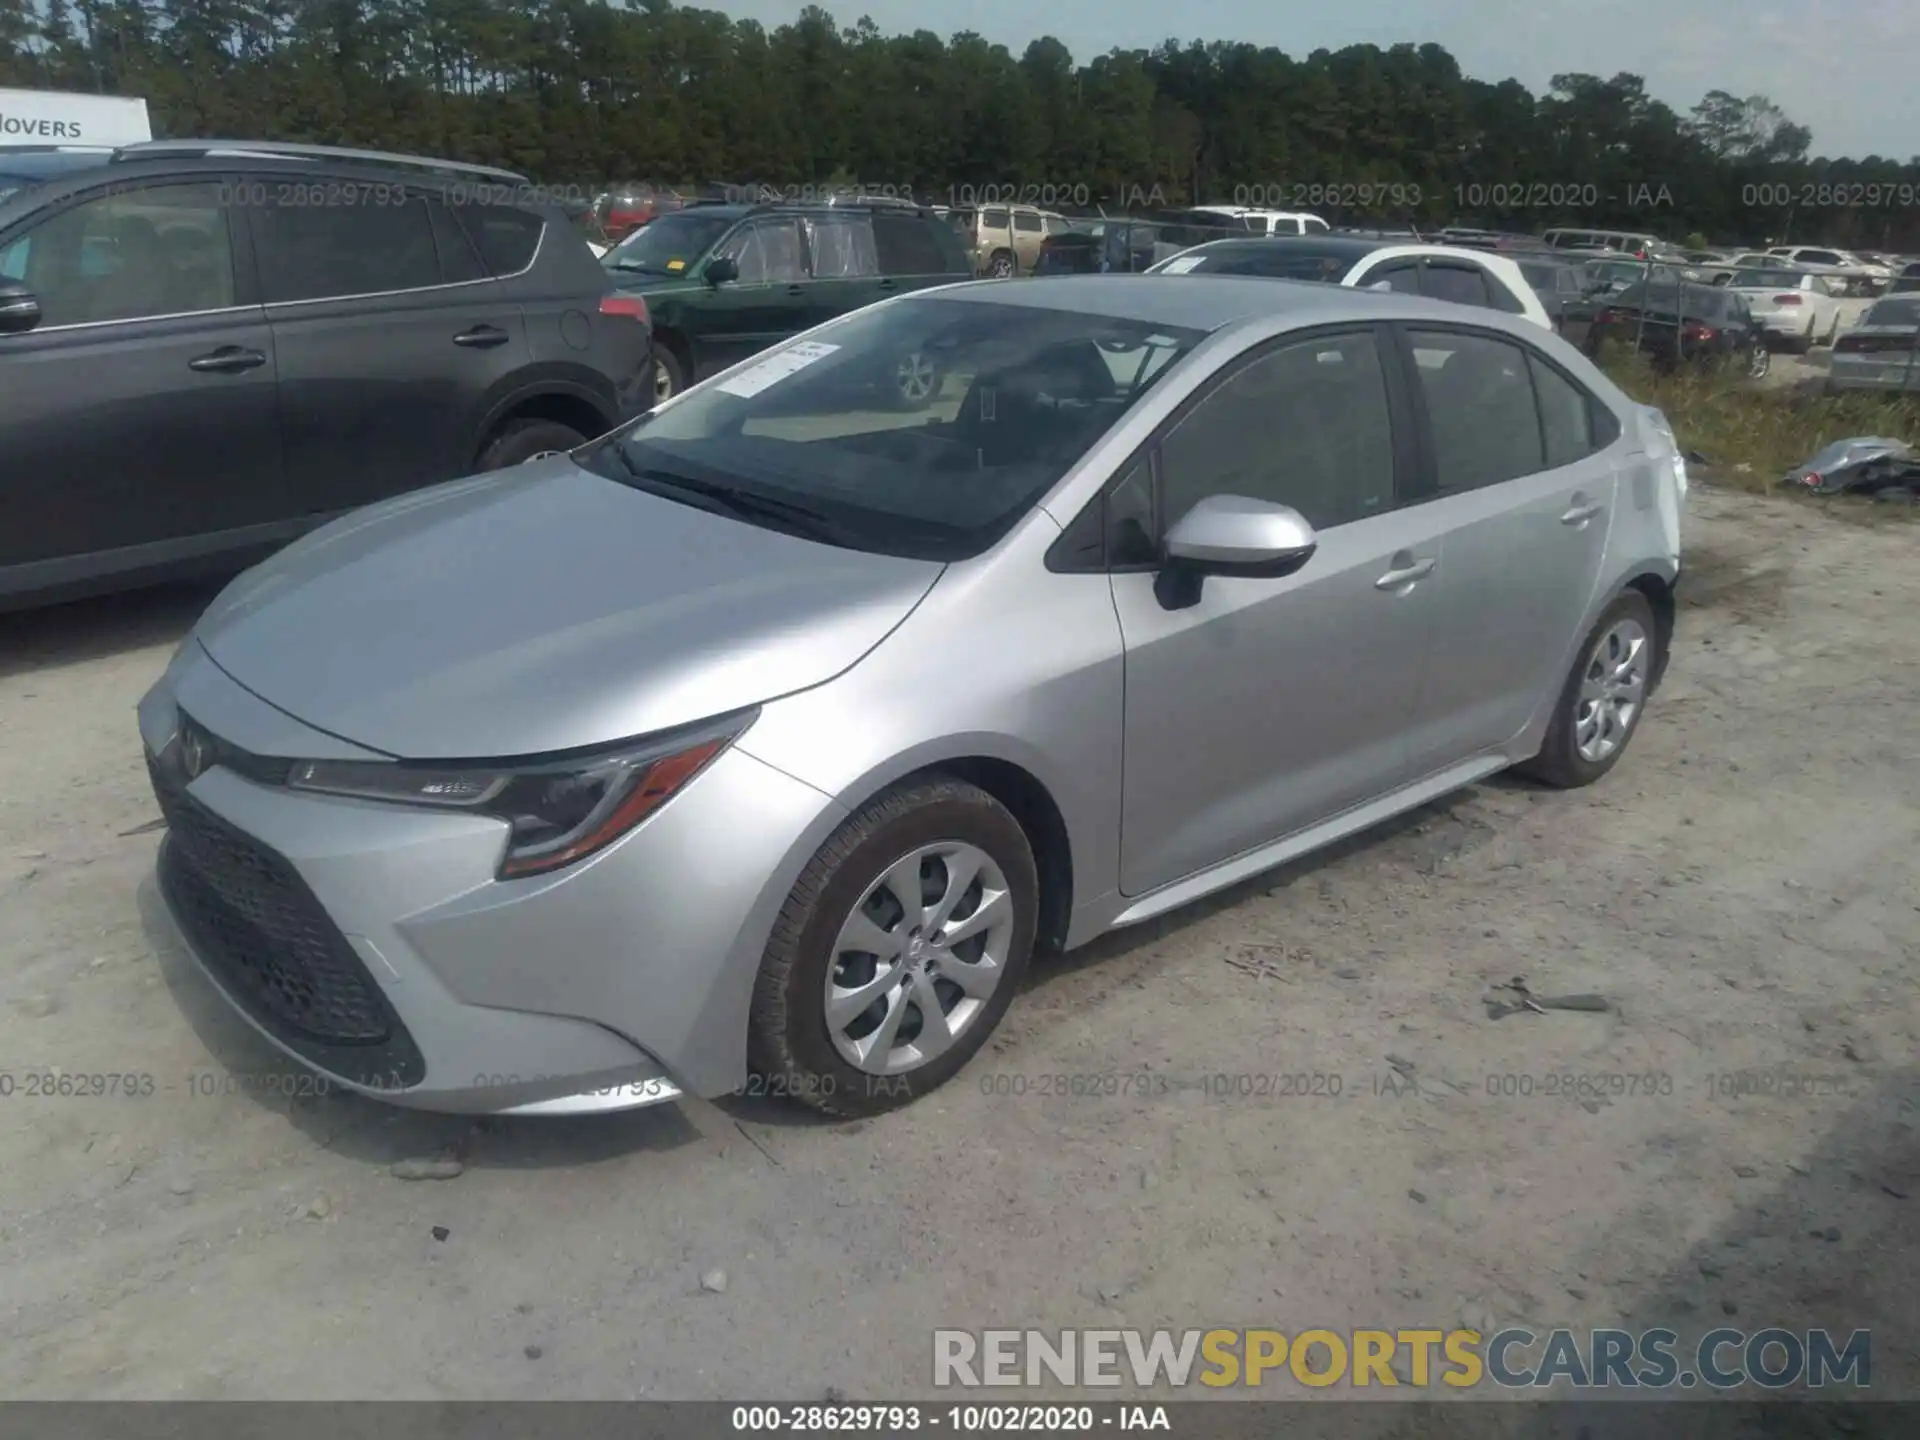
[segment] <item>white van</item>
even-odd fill
[[[66,92],[0,88],[0,147],[92,146],[111,147],[147,142],[153,138],[146,100]]]

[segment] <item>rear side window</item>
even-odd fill
[[[1014,217],[1014,228],[1023,233],[1040,233],[1043,229],[1041,217],[1037,214],[1029,212],[1015,212]]]
[[[836,279],[873,277],[881,273],[876,253],[876,239],[872,223],[864,215],[841,214],[810,217],[806,221],[813,278]]]
[[[1545,468],[1542,435],[1527,357],[1519,345],[1487,336],[1413,330],[1408,333],[1420,389],[1428,415],[1437,488],[1441,494],[1461,493],[1535,473]]]
[[[510,206],[483,204],[464,204],[456,207],[456,211],[486,266],[496,276],[512,275],[524,270],[532,263],[546,224],[537,214]]]
[[[1428,264],[1423,280],[1423,293],[1434,299],[1486,308],[1492,305],[1486,278],[1477,268],[1462,265]]]
[[[1551,469],[1575,463],[1593,453],[1595,449],[1592,419],[1596,401],[1545,362],[1530,354],[1528,358],[1537,399],[1547,468]]]
[[[438,200],[428,200],[428,208],[444,283],[464,283],[487,278],[487,269],[466,233],[449,208]]]
[[[290,205],[269,203],[246,208],[252,223],[264,301],[273,303],[379,294],[441,285],[442,274],[426,202],[416,195],[399,204]]]
[[[980,223],[983,228],[994,229],[1006,229],[1009,223],[1009,211],[1002,209],[989,209],[981,212],[980,217]]]
[[[964,268],[964,262],[948,263],[933,225],[916,217],[881,213],[873,216],[872,233],[881,274],[891,276],[937,275]]]

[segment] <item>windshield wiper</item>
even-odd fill
[[[664,274],[671,273],[660,268],[628,260],[615,260],[608,258],[605,263],[611,268],[628,272],[652,274]]]
[[[822,512],[799,502],[789,501],[676,472],[637,464],[617,440],[608,447],[628,474],[643,490],[675,492],[677,496],[693,496],[706,503],[705,507],[751,521],[770,521],[780,527],[831,544],[847,544],[845,532]]]

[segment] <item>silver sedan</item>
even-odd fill
[[[1670,431],[1565,343],[1522,318],[1395,294],[1262,280],[1075,277],[952,287],[871,306],[729,370],[579,451],[423,491],[337,520],[233,582],[140,705],[139,728],[168,829],[157,870],[171,922],[214,986],[274,1044],[344,1087],[422,1108],[519,1114],[581,1113],[757,1086],[848,1116],[900,1105],[953,1077],[996,1029],[1037,955],[1147,920],[1510,766],[1564,788],[1596,781],[1622,758],[1662,671],[1673,624],[1685,472]],[[943,377],[932,404],[908,413],[889,401],[891,376],[915,356]]]

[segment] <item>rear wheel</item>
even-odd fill
[[[990,278],[1008,278],[1014,275],[1016,267],[1013,255],[1006,251],[997,251],[990,259],[987,272]]]
[[[687,382],[686,367],[672,350],[662,346],[656,346],[654,353],[653,392],[653,404],[657,406],[686,388]]]
[[[499,470],[551,455],[565,453],[585,443],[588,437],[559,422],[536,418],[509,421],[482,453],[479,468],[483,471]]]
[[[1616,764],[1636,730],[1654,677],[1659,671],[1658,632],[1650,603],[1638,591],[1628,590],[1608,607],[1586,638],[1558,699],[1540,753],[1517,769],[1555,788],[1575,788],[1595,782]]]
[[[1770,371],[1771,353],[1763,340],[1753,341],[1746,357],[1746,372],[1749,378],[1757,380],[1765,378]]]
[[[990,795],[958,780],[934,778],[902,786],[870,802],[827,841],[804,872],[777,920],[756,981],[749,1031],[749,1061],[770,1088],[837,1116],[871,1115],[904,1105],[950,1079],[975,1054],[1000,1022],[1027,970],[1035,932],[1039,884],[1031,848],[1017,820]]]

